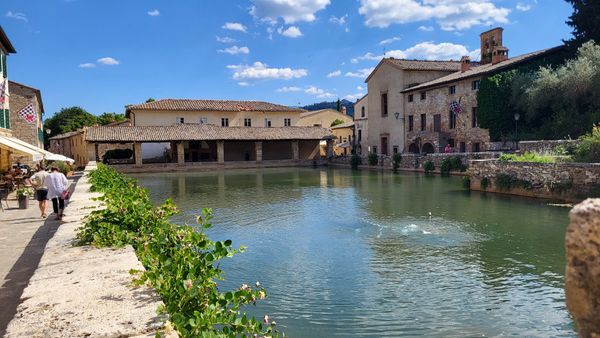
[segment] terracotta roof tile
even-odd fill
[[[333,126],[331,129],[337,129],[353,127],[354,125],[354,121],[349,121],[351,122],[347,122]]]
[[[179,124],[170,126],[138,126],[92,127],[87,130],[86,140],[92,142],[157,142],[180,141],[203,140],[320,140],[334,137],[329,129],[317,127],[277,127],[273,128],[255,127],[222,127],[213,125],[193,124]]]
[[[163,99],[157,101],[127,106],[127,110],[153,110],[176,111],[225,111],[229,112],[252,111],[285,112],[304,112],[303,109],[296,108],[260,101],[247,101],[225,100],[208,100],[186,99]]]

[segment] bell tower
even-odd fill
[[[492,57],[497,48],[502,47],[504,52],[506,50],[506,57],[508,49],[503,46],[502,35],[503,37],[503,28],[498,27],[487,31],[480,34],[480,39],[481,45],[480,49],[481,51],[481,55],[480,64],[487,64],[492,62]]]

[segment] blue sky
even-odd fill
[[[63,107],[78,105],[95,114],[106,112],[123,112],[125,105],[143,102],[148,98],[189,98],[262,100],[289,105],[306,104],[345,97],[353,100],[366,93],[365,77],[383,55],[407,58],[456,59],[465,54],[477,55],[479,33],[495,26],[504,26],[504,44],[513,56],[557,45],[570,36],[571,29],[564,23],[573,10],[563,0],[246,0],[240,1],[150,0],[1,0],[0,5],[0,22],[18,52],[9,57],[9,79],[41,89],[47,118]]]

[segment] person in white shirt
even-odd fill
[[[46,171],[44,167],[40,167],[38,172],[31,177],[30,180],[31,184],[35,187],[35,196],[38,203],[42,218],[46,218],[46,212],[48,197],[48,188],[45,184],[45,179],[50,173]]]
[[[46,177],[44,181],[44,185],[48,187],[48,198],[52,201],[54,213],[57,215],[56,219],[58,220],[62,219],[64,207],[64,202],[63,193],[67,190],[68,186],[68,182],[66,176],[60,172],[57,167],[51,167],[51,173]]]

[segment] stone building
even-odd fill
[[[479,64],[472,64],[469,57],[465,56],[461,59],[459,71],[427,82],[409,87],[401,92],[405,96],[404,107],[404,118],[406,122],[406,151],[412,153],[434,153],[443,152],[448,143],[455,152],[478,152],[487,150],[490,138],[488,130],[480,128],[477,119],[477,94],[482,79],[486,76],[518,67],[546,56],[563,48],[559,47],[533,52],[512,58],[508,58],[508,49],[502,45],[502,28],[496,28],[481,34],[482,48],[481,58],[483,62]]]
[[[9,81],[10,100],[9,100],[11,109],[10,114],[10,125],[13,137],[15,137],[30,144],[40,148],[44,148],[44,142],[43,117],[44,112],[43,103],[40,90],[29,86],[12,81]],[[28,120],[17,113],[30,104],[32,104],[36,119]]]
[[[350,121],[331,127],[331,129],[335,138],[334,148],[333,149],[335,155],[348,155],[352,154],[353,150],[353,146],[355,143],[354,129],[355,125],[355,121]]]
[[[354,142],[353,147],[355,151],[358,155],[362,155],[368,153],[368,139],[367,135],[368,131],[368,95],[366,95],[359,99],[358,99],[354,106]]]
[[[321,109],[323,110],[309,111],[300,113],[300,118],[296,125],[299,126],[317,126],[327,128],[329,128],[335,120],[340,120],[344,123],[352,121],[352,117],[333,109]]]
[[[404,118],[405,114],[405,96],[402,91],[409,87],[445,76],[460,70],[460,63],[456,61],[440,61],[406,60],[391,58],[383,58],[365,81],[368,88],[368,113],[367,152],[362,145],[362,153],[374,153],[384,155],[403,152],[405,148],[405,126],[407,122]],[[365,137],[361,124],[362,133],[361,137]]]

